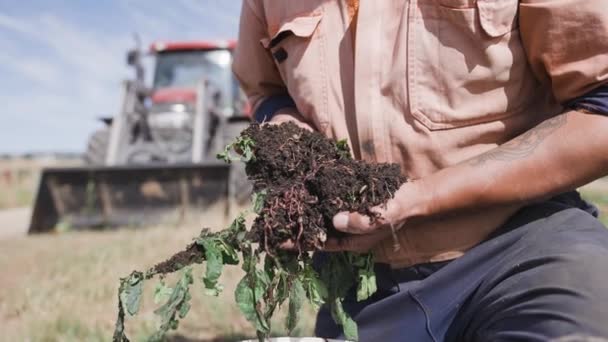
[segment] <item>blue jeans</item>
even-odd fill
[[[597,209],[580,199],[578,193],[573,192],[558,196],[550,200],[523,208],[492,236],[454,261],[418,265],[402,269],[394,269],[382,264],[376,264],[378,292],[368,300],[357,303],[354,289],[345,301],[345,308],[358,323],[360,341],[544,341],[567,336],[591,336],[608,338],[608,231],[597,219]],[[323,306],[318,315],[315,333],[320,337],[341,338],[341,329],[335,325],[327,308]]]

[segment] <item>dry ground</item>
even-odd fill
[[[13,158],[15,159],[0,160],[0,209],[31,206],[33,198],[37,189],[40,172],[44,167],[61,167],[77,165],[81,162],[77,159],[55,159],[51,158],[43,159],[33,159]]]
[[[0,327],[0,341],[110,341],[113,329],[116,310],[116,295],[119,277],[127,275],[134,269],[144,269],[164,259],[184,247],[200,230],[201,225],[192,224],[188,227],[159,227],[139,230],[129,229],[107,232],[76,232],[57,235],[41,235],[0,240]],[[230,268],[223,277],[226,287],[224,293],[217,298],[204,296],[200,280],[192,286],[193,302],[192,309],[187,318],[181,322],[178,332],[187,341],[224,341],[237,340],[254,335],[252,328],[241,316],[233,301],[234,286],[242,274],[239,268]],[[146,301],[138,318],[127,321],[129,335],[136,341],[143,340],[153,331],[157,322],[153,313],[155,306],[152,300],[154,284],[150,281],[145,290]],[[311,309],[307,308],[297,334],[310,334],[314,315]],[[223,218],[210,215],[203,225],[213,227],[223,227],[226,222]],[[195,277],[200,277],[205,268],[198,266],[195,270]],[[274,326],[280,328],[284,325],[278,320]],[[277,334],[285,333],[278,329]]]
[[[28,224],[31,216],[31,211],[29,207],[21,207],[23,208],[18,208],[0,209],[0,240],[6,239],[14,237],[22,236],[26,234],[28,228]]]

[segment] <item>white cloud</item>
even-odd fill
[[[4,48],[4,53],[0,57],[0,64],[4,65],[4,67],[12,69],[12,72],[16,72],[29,79],[48,88],[56,86],[56,81],[61,78],[61,72],[57,66],[41,58],[25,56],[21,57],[13,55],[10,55],[8,51]]]
[[[25,22],[16,18],[11,17],[7,15],[0,13],[0,27],[6,30],[14,31],[18,33],[27,34],[35,33],[32,27]]]

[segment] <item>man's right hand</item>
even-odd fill
[[[302,128],[310,131],[314,131],[314,129],[311,125],[304,121],[304,120],[299,113],[298,114],[296,109],[287,108],[278,111],[267,124],[280,124],[288,122],[292,122],[298,126]]]

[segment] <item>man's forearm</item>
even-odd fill
[[[577,187],[608,174],[608,117],[571,111],[547,120],[516,138],[484,154],[460,164],[442,170],[419,181],[419,192],[428,194],[413,216],[430,216],[465,210],[474,210],[486,207],[524,204],[554,195]]]

